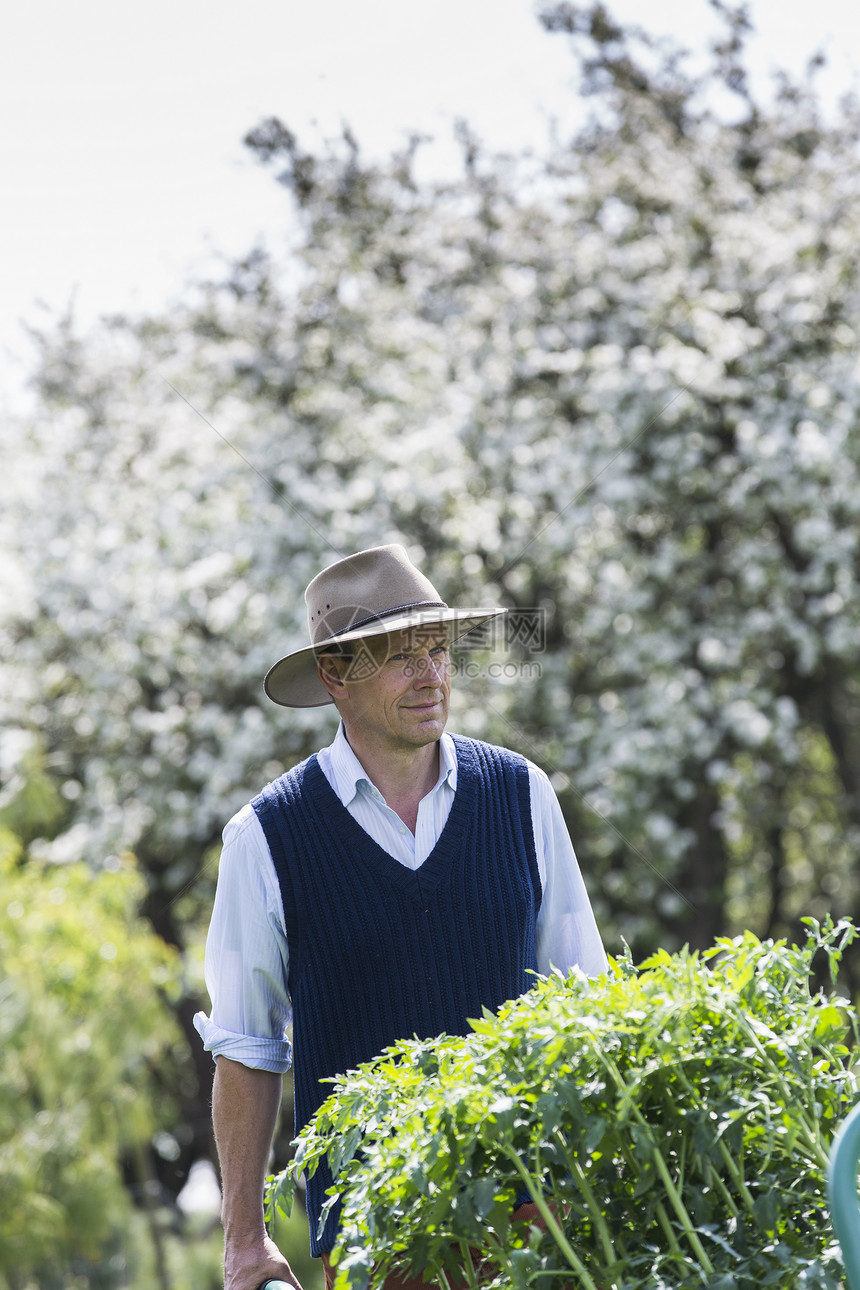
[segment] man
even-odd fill
[[[580,966],[589,976],[603,972],[607,961],[558,803],[544,773],[512,752],[445,733],[450,695],[450,642],[505,610],[450,609],[399,544],[359,552],[323,570],[306,589],[311,645],[279,660],[265,678],[266,693],[278,704],[301,707],[333,702],[341,719],[334,743],[270,785],[227,825],[206,955],[206,977],[213,1010],[194,1019],[208,1049],[216,1055],[213,1118],[222,1174],[226,1290],[253,1290],[269,1277],[298,1283],[264,1228],[261,1193],[281,1096],[281,1079],[292,1058],[284,1029],[293,1020],[296,1131],[305,1125],[330,1090],[321,1080],[354,1068],[399,1038],[466,1032],[467,1019],[527,991],[536,972]],[[319,1239],[316,1226],[329,1177],[321,1168],[307,1186],[312,1254],[326,1256],[336,1240],[336,1214]]]

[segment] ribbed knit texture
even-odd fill
[[[533,984],[528,971],[536,969],[535,928],[542,893],[534,848],[527,765],[521,757],[494,746],[454,736],[458,765],[457,788],[450,815],[433,851],[417,871],[408,870],[374,842],[346,811],[313,756],[269,786],[252,803],[267,838],[282,891],[289,952],[289,988],[292,1001],[296,1132],[306,1124],[331,1090],[319,1080],[351,1070],[400,1038],[467,1033],[467,1019],[523,993]],[[322,1167],[307,1184],[312,1254],[333,1248],[338,1213],[330,1215],[321,1239],[316,1232],[330,1177]]]

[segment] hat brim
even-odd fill
[[[455,609],[421,610],[381,619],[358,630],[345,632],[284,656],[270,668],[264,680],[264,689],[270,699],[281,706],[296,707],[322,706],[333,701],[318,676],[317,657],[330,646],[347,644],[353,641],[390,634],[409,628],[442,624],[449,627],[449,641],[453,643],[483,622],[506,613],[508,609],[499,607],[490,609]]]

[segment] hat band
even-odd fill
[[[369,616],[352,623],[336,632],[332,633],[327,639],[334,639],[349,632],[361,629],[366,626],[407,610],[429,608],[448,608],[447,603],[440,601],[420,601],[402,604]]]

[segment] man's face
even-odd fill
[[[350,664],[341,660],[338,670],[345,687],[337,703],[347,732],[382,752],[421,747],[439,739],[447,723],[450,694],[450,660],[447,630],[443,627],[420,626],[386,636],[366,639]]]

